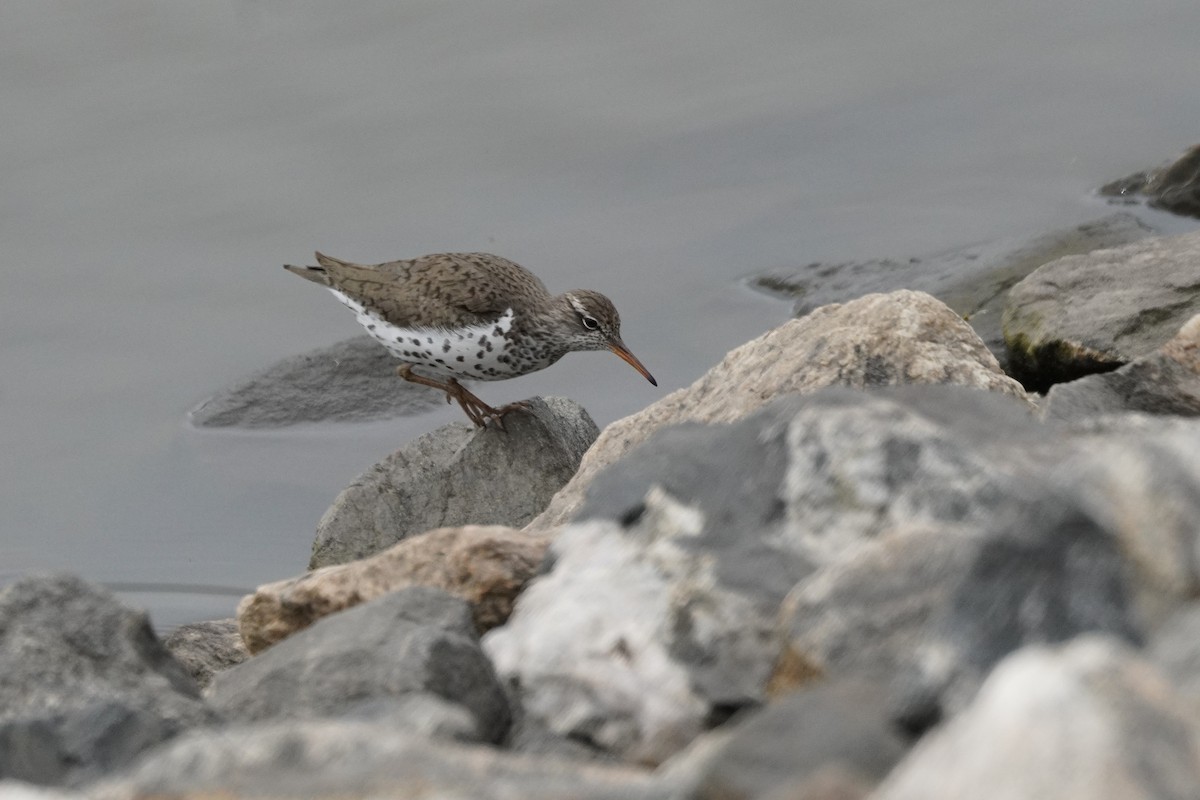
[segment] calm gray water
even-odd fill
[[[376,261],[442,250],[490,250],[529,266],[555,291],[583,285],[609,293],[622,311],[627,342],[660,380],[657,391],[611,354],[574,355],[542,374],[486,387],[493,403],[541,393],[570,394],[605,424],[694,379],[729,349],[787,317],[788,307],[739,289],[736,278],[760,270],[816,260],[918,255],[1009,234],[1045,231],[1105,212],[1089,193],[1098,183],[1153,164],[1198,140],[1194,76],[1200,73],[1200,5],[1193,0],[1022,2],[947,0],[902,3],[542,2],[241,2],[177,3],[6,0],[0,8],[0,240],[4,262],[0,309],[0,581],[32,570],[68,569],[113,586],[152,611],[158,626],[232,613],[238,591],[303,570],[319,514],[357,473],[404,442],[461,414],[453,409],[395,422],[247,434],[194,431],[186,425],[186,411],[217,389],[280,359],[358,333],[353,318],[330,297],[279,269],[320,249],[351,260]]]

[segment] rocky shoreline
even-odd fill
[[[16,797],[845,798],[1191,798],[1200,784],[1200,313],[1200,233],[1158,238],[1121,214],[1067,234],[1038,237],[977,266],[973,291],[949,255],[938,269],[839,266],[878,281],[879,293],[832,299],[815,265],[757,283],[799,297],[801,315],[736,349],[697,381],[601,431],[575,402],[538,398],[502,432],[451,424],[407,445],[348,486],[319,524],[310,572],[257,589],[230,620],[186,626],[160,642],[143,614],[75,576],[29,576],[0,591],[0,795]],[[279,416],[248,403],[247,424],[278,424]],[[238,403],[222,397],[206,407],[234,420]],[[316,358],[274,368],[288,382]],[[927,292],[901,287],[921,271]]]

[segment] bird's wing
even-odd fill
[[[391,323],[404,327],[448,327],[465,322],[476,324],[493,320],[509,308],[519,311],[526,302],[548,297],[548,292],[537,278],[515,263],[490,254],[468,253],[435,254],[408,260],[372,265],[360,265],[333,259],[318,253],[317,260],[328,276],[332,287],[344,292]]]

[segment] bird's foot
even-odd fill
[[[524,401],[514,401],[492,411],[488,417],[499,429],[506,432],[503,422],[503,417],[509,413],[515,411],[529,411],[529,404]]]
[[[528,403],[521,401],[510,403],[497,409],[487,404],[460,384],[456,379],[451,378],[444,382],[425,377],[413,371],[411,365],[403,364],[397,368],[397,374],[405,380],[438,389],[444,392],[448,403],[457,401],[468,417],[477,427],[485,428],[490,420],[495,427],[505,431],[502,418],[513,410],[528,410]]]
[[[460,405],[475,425],[481,428],[488,427],[489,423],[502,431],[506,431],[503,420],[504,416],[516,410],[528,410],[528,404],[523,401],[518,401],[507,404],[499,408],[491,407],[452,379],[453,384],[457,387],[457,391],[447,390],[447,402],[452,398],[458,401]]]

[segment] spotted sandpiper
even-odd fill
[[[459,384],[459,379],[502,380],[545,369],[570,351],[611,350],[657,387],[657,382],[621,340],[619,314],[607,296],[591,290],[576,290],[553,296],[536,276],[512,261],[487,253],[445,253],[366,266],[334,259],[317,252],[315,268],[285,265],[285,269],[326,287],[351,310],[370,335],[403,362],[396,371],[405,380],[445,391],[448,402],[455,399],[475,425],[483,428],[489,419],[502,428],[502,416],[525,405],[519,401],[494,409]]]

